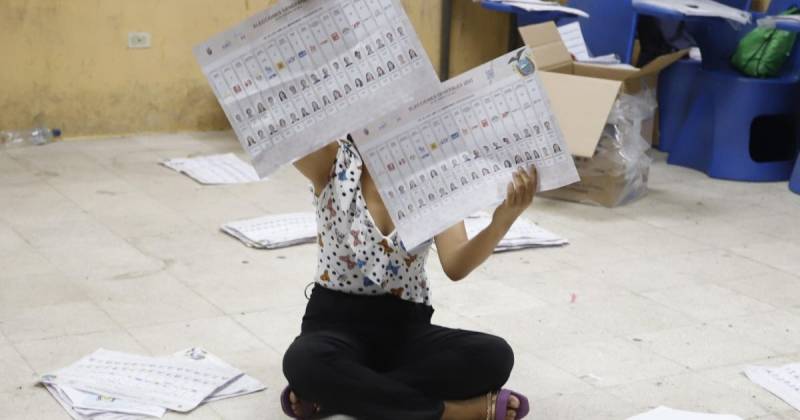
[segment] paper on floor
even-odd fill
[[[748,366],[744,372],[749,379],[775,395],[796,409],[800,411],[800,363],[790,364],[778,367]]]
[[[742,420],[742,418],[734,415],[727,415],[700,413],[672,409],[667,407],[662,406],[648,412],[630,418],[627,420]]]
[[[314,242],[317,236],[316,215],[310,212],[305,213],[297,213],[269,215],[252,219],[243,220],[227,223],[220,227],[222,231],[238,239],[246,245],[250,247],[262,249],[275,249],[305,243]]]
[[[208,185],[245,183],[259,181],[260,179],[252,165],[243,161],[232,153],[223,154],[192,158],[177,158],[164,161],[162,165],[174,170],[185,174],[194,179],[199,183]]]
[[[643,5],[647,5],[666,10],[672,10],[687,16],[716,17],[729,20],[741,24],[745,24],[749,23],[752,17],[749,12],[722,4],[712,0],[633,0],[634,6]]]
[[[513,6],[527,11],[538,12],[560,12],[586,18],[590,17],[589,14],[579,9],[563,6],[558,3],[558,2],[550,0],[489,0]]]
[[[501,252],[520,249],[545,247],[560,246],[568,244],[567,240],[538,226],[530,221],[523,218],[518,218],[514,223],[508,232],[496,247],[494,252]],[[467,234],[470,239],[475,237],[491,223],[492,218],[488,213],[482,212],[474,215],[464,220]]]
[[[52,374],[44,375],[42,381],[49,392],[73,419],[129,420],[163,416],[168,408],[178,411],[190,411],[200,404],[247,394],[265,389],[264,385],[255,379],[242,373],[201,348],[191,348],[166,357],[149,357],[108,351],[101,349],[71,365]]]

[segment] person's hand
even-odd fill
[[[507,197],[503,203],[495,210],[493,217],[493,222],[501,224],[509,228],[517,218],[529,207],[533,200],[537,187],[537,175],[535,167],[532,166],[528,173],[524,169],[520,169],[513,174],[513,182],[509,183]]]

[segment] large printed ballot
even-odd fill
[[[388,111],[397,104],[413,100],[420,91],[427,95],[439,86],[438,78],[399,0],[281,0],[277,5],[253,16],[242,23],[195,47],[194,52],[241,144],[251,157],[259,176],[265,177],[282,165],[308,154]]]
[[[538,76],[530,50],[524,47],[473,69],[444,83],[435,94],[407,104],[353,132],[353,137],[389,211],[406,248],[411,249],[474,213],[503,201],[514,171],[536,165],[540,192],[577,182],[579,177]]]

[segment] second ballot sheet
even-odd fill
[[[554,189],[579,181],[579,176],[547,97],[542,88],[530,50],[523,47],[484,64],[444,83],[436,94],[407,104],[353,132],[353,137],[391,215],[405,246],[411,249],[479,210],[495,206],[503,201],[515,170],[537,167],[539,192]]]

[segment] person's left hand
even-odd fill
[[[513,182],[509,183],[507,197],[505,201],[495,210],[493,217],[493,222],[502,224],[509,227],[532,203],[537,187],[537,171],[533,165],[528,173],[523,168],[516,171],[513,176]]]

